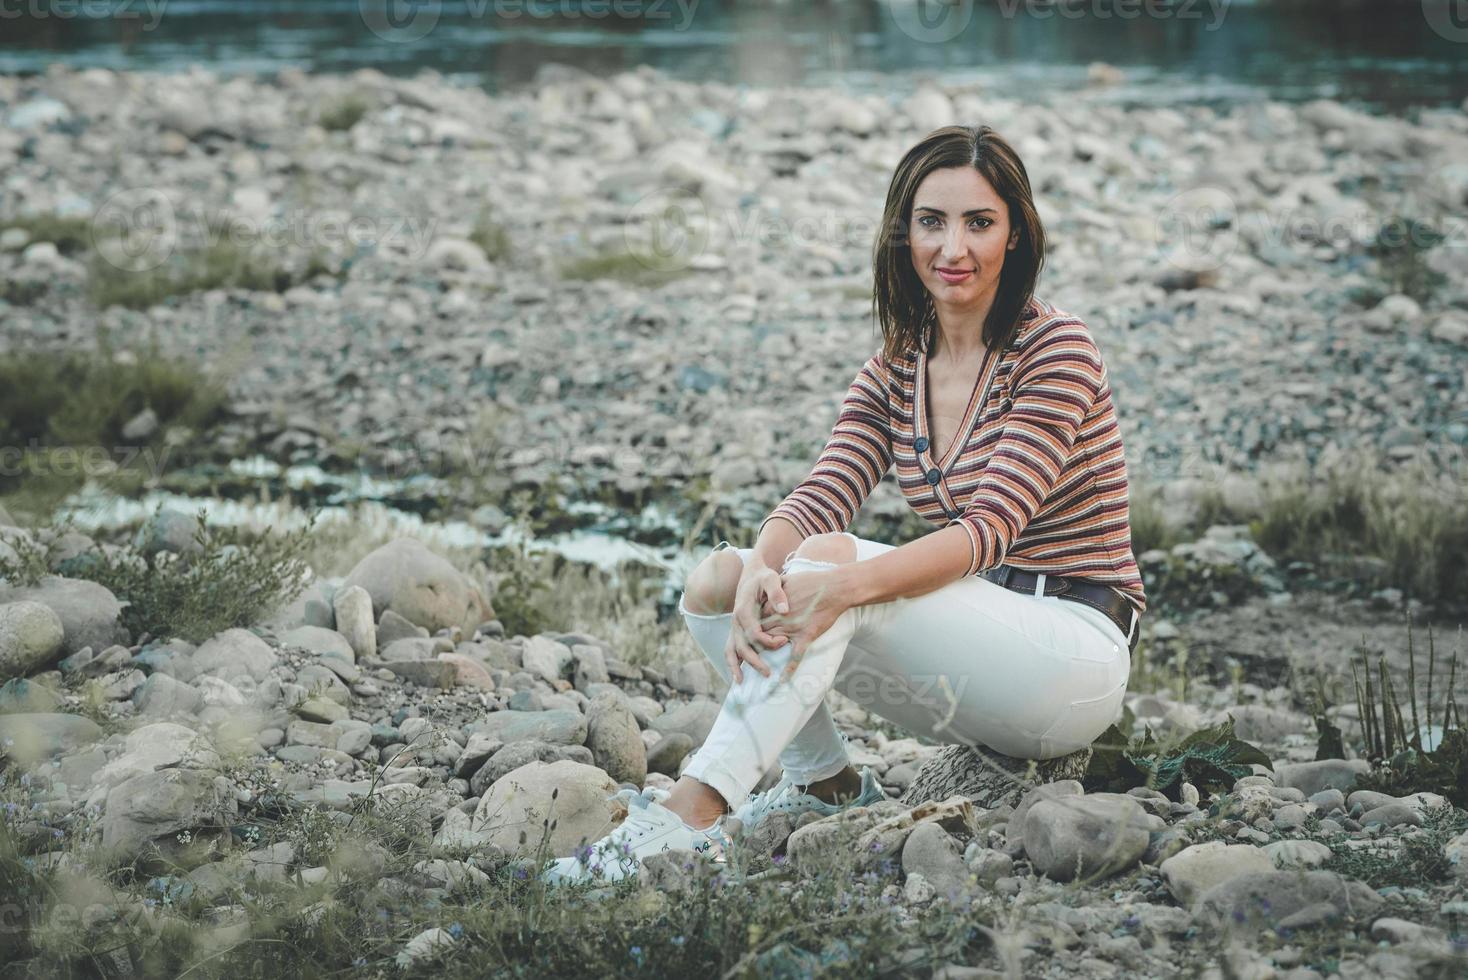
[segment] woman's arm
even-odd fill
[[[958,525],[950,525],[895,548],[859,562],[842,564],[829,571],[833,593],[849,597],[849,605],[856,606],[918,596],[942,587],[963,577],[970,566],[971,546],[969,535]]]

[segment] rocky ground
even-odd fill
[[[645,67],[604,82],[554,65],[533,86],[496,95],[429,75],[397,80],[366,70],[349,75],[221,79],[201,70],[167,75],[58,68],[35,78],[0,77],[0,277],[8,282],[4,344],[90,345],[101,328],[123,343],[154,339],[228,375],[231,417],[208,445],[222,460],[261,451],[283,462],[363,463],[402,474],[467,467],[488,475],[493,486],[571,476],[579,493],[680,492],[707,477],[716,499],[757,518],[807,470],[842,392],[877,339],[870,322],[870,249],[888,179],[903,151],[931,128],[955,121],[992,124],[1018,147],[1051,239],[1041,294],[1091,324],[1108,363],[1132,476],[1171,493],[1288,460],[1318,461],[1347,448],[1379,447],[1381,466],[1423,455],[1437,469],[1459,473],[1467,441],[1463,353],[1468,340],[1463,214],[1468,201],[1468,117],[1457,109],[1378,118],[1326,100],[1221,107],[1128,106],[1098,72],[1093,89],[1025,97],[895,78],[889,98],[812,88],[775,91],[673,81]],[[257,256],[269,275],[236,277],[237,285],[156,298],[128,290],[166,274],[181,280],[211,245]],[[899,513],[894,491],[873,506]]]
[[[646,69],[602,83],[556,67],[524,91],[492,95],[433,77],[283,75],[273,80],[56,71],[0,81],[2,346],[89,346],[102,328],[127,345],[145,339],[228,375],[230,413],[200,452],[411,472],[474,466],[484,495],[573,473],[583,492],[688,494],[693,486],[755,519],[804,474],[854,370],[876,342],[868,323],[871,228],[895,160],[922,133],[956,119],[994,124],[1025,156],[1053,242],[1041,294],[1091,323],[1109,365],[1134,479],[1166,486],[1170,498],[1289,458],[1318,462],[1347,447],[1376,446],[1386,468],[1420,456],[1452,479],[1465,440],[1463,351],[1468,337],[1461,215],[1468,200],[1468,120],[1460,110],[1378,119],[1328,101],[1189,109],[1117,106],[1101,89],[1033,100],[924,84],[881,100],[813,89],[773,92],[674,82]],[[617,788],[667,785],[711,724],[723,691],[700,662],[636,663],[600,636],[572,633],[508,636],[483,585],[401,539],[249,629],[230,629],[198,642],[126,635],[115,595],[65,576],[0,587],[0,787],[10,839],[95,906],[100,937],[142,899],[148,923],[173,923],[187,906],[223,948],[249,934],[260,900],[350,881],[363,914],[397,903],[424,908],[527,863],[554,792],[556,854],[618,821]],[[1308,593],[1234,527],[1138,559],[1159,596],[1128,705],[1139,722],[1180,733],[1225,719],[1270,757],[1224,794],[1084,793],[1074,780],[1018,788],[1006,802],[899,799],[939,753],[836,696],[837,720],[894,799],[838,820],[763,829],[756,862],[788,900],[834,879],[907,922],[976,914],[995,929],[954,967],[927,961],[923,943],[884,950],[896,964],[947,976],[1447,976],[1462,968],[1467,905],[1462,814],[1430,794],[1385,799],[1356,787],[1364,767],[1352,696],[1335,686],[1328,715],[1346,731],[1346,758],[1319,761],[1298,678],[1361,642],[1406,663],[1400,591],[1347,602]],[[223,236],[270,265],[270,283],[159,292],[158,276],[181,276]],[[324,850],[318,831],[351,835],[368,796],[401,818],[400,838],[424,858],[404,869],[372,838]],[[1459,238],[1373,253],[1382,215],[1400,214]],[[387,959],[422,965],[468,937],[446,928],[403,937]],[[812,950],[780,943],[751,965],[764,972],[811,969]],[[697,878],[670,859],[646,879],[671,896]],[[1444,874],[1392,880],[1434,853]],[[886,486],[871,510],[893,516],[906,505]],[[148,546],[187,552],[187,536],[168,533]],[[292,834],[261,837],[287,813]]]
[[[507,636],[481,586],[411,538],[379,548],[342,579],[322,580],[253,629],[227,629],[201,643],[129,637],[118,622],[119,603],[102,587],[56,575],[0,592],[0,734],[7,835],[35,865],[60,874],[56,894],[90,894],[94,937],[120,921],[119,908],[142,897],[155,929],[193,909],[218,949],[249,934],[266,896],[285,888],[328,888],[367,875],[356,901],[429,907],[450,896],[469,901],[491,874],[532,875],[545,815],[557,815],[546,844],[558,856],[606,833],[624,814],[619,788],[668,787],[717,714],[722,682],[697,660],[633,666],[599,636],[570,633]],[[851,740],[854,763],[873,767],[892,799],[825,820],[771,818],[746,839],[746,872],[774,879],[782,895],[849,881],[854,895],[906,918],[977,915],[994,929],[993,945],[955,965],[934,962],[923,943],[887,953],[934,976],[1083,976],[1418,977],[1461,971],[1468,900],[1468,833],[1462,812],[1431,792],[1399,799],[1355,787],[1368,765],[1354,749],[1354,703],[1326,713],[1347,732],[1350,758],[1316,761],[1316,727],[1286,686],[1220,682],[1195,665],[1183,701],[1160,690],[1127,696],[1138,724],[1177,735],[1225,720],[1272,759],[1209,800],[1187,783],[1170,797],[1145,786],[1087,794],[1075,779],[1005,786],[994,796],[923,801],[906,791],[941,754],[835,694],[836,719]],[[391,853],[369,837],[326,850],[301,809],[318,804],[327,824],[349,829],[368,796],[424,854],[411,868],[390,867]],[[667,897],[703,887],[690,853],[648,862],[643,881]],[[460,939],[439,927],[405,938],[395,957],[426,968]],[[1187,627],[1201,637],[1269,623],[1257,604],[1249,614],[1207,613]],[[816,952],[779,945],[753,965],[761,971],[814,967]],[[149,550],[187,549],[186,520],[138,538]],[[1192,633],[1151,639],[1160,652]],[[30,533],[7,527],[0,532],[14,546]],[[86,544],[71,537],[57,555]]]

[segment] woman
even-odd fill
[[[1045,245],[1026,170],[1008,143],[989,128],[951,127],[935,131],[906,153],[891,182],[874,256],[874,308],[885,342],[858,371],[814,470],[764,519],[752,548],[717,548],[690,574],[679,607],[695,639],[732,685],[709,735],[669,794],[627,792],[630,817],[611,834],[549,870],[553,880],[634,874],[639,858],[672,846],[721,855],[730,807],[747,829],[773,811],[830,813],[883,798],[872,772],[856,773],[822,699],[834,687],[892,723],[937,741],[979,744],[1018,758],[1050,759],[1085,747],[1119,716],[1146,596],[1131,546],[1126,467],[1106,370],[1090,331],[1082,321],[1033,295]],[[846,531],[864,500],[893,466],[903,497],[937,529],[899,547],[860,538]],[[749,793],[778,758],[785,775],[773,789],[750,800]]]

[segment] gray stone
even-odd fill
[[[590,696],[594,693],[589,689],[591,685],[610,682],[611,678],[608,672],[603,651],[598,647],[587,644],[576,644],[571,650],[574,663],[573,683],[576,689]]]
[[[671,732],[664,735],[646,752],[646,763],[648,771],[660,773],[676,778],[679,773],[679,768],[683,761],[695,748],[693,739],[683,732]]]
[[[396,641],[402,639],[427,638],[430,634],[428,630],[416,625],[392,610],[387,610],[381,614],[376,630],[377,645],[379,650]]]
[[[522,663],[526,671],[552,684],[563,678],[573,662],[573,654],[568,646],[542,634],[541,634],[529,638],[525,644],[522,654]]]
[[[1314,732],[1313,721],[1304,714],[1286,709],[1259,704],[1230,707],[1227,712],[1235,721],[1234,731],[1238,738],[1253,743],[1267,742],[1276,743],[1293,734],[1310,734]]]
[[[1340,914],[1360,919],[1372,919],[1384,901],[1367,885],[1328,871],[1290,871],[1260,872],[1234,877],[1210,888],[1198,898],[1195,917],[1213,927],[1253,934],[1281,923],[1292,915],[1316,904],[1326,903]]]
[[[362,587],[371,596],[375,613],[394,612],[431,632],[456,626],[470,636],[478,624],[494,617],[490,604],[480,588],[445,559],[431,551],[420,540],[403,537],[386,543],[361,560],[346,577],[341,588]]]
[[[101,738],[102,732],[98,725],[87,718],[67,713],[16,713],[0,715],[0,758],[13,760],[24,766],[32,766],[38,762],[69,754]]]
[[[617,694],[603,693],[593,699],[587,711],[587,735],[585,744],[591,751],[594,763],[618,783],[629,783],[640,788],[645,780],[648,769],[647,754],[637,722],[624,698]]]
[[[1033,787],[1025,792],[1014,806],[1006,827],[1006,835],[1008,846],[1008,853],[1015,856],[1023,853],[1023,834],[1024,822],[1031,807],[1039,801],[1081,796],[1085,792],[1079,780],[1063,779]]]
[[[354,649],[344,636],[334,630],[313,626],[300,626],[279,636],[279,645],[300,648],[318,656],[335,657],[354,662],[356,655]]]
[[[295,711],[302,719],[312,722],[329,723],[348,718],[349,710],[331,699],[316,697],[311,697],[296,706]]]
[[[404,680],[412,683],[419,687],[449,689],[454,687],[457,672],[452,664],[436,660],[410,660],[385,664],[387,669]]]
[[[482,795],[469,830],[486,844],[502,847],[507,853],[519,856],[534,854],[543,839],[548,839],[549,854],[557,857],[570,856],[578,845],[600,839],[614,828],[621,808],[615,798],[618,786],[598,768],[568,760],[552,762],[532,762],[502,776]],[[554,818],[554,831],[549,827]]]
[[[1347,793],[1353,788],[1358,777],[1368,772],[1370,767],[1365,759],[1349,760],[1325,760],[1296,763],[1281,763],[1275,767],[1275,782],[1278,786],[1298,789],[1308,797],[1324,790],[1333,788]]]
[[[339,733],[335,747],[337,751],[353,756],[358,756],[371,746],[371,726],[364,721],[344,717],[331,723],[331,727]]]
[[[133,701],[139,714],[152,717],[163,718],[192,715],[201,705],[202,697],[197,689],[167,674],[154,672],[143,683],[133,694]]]
[[[62,704],[59,697],[51,688],[39,683],[18,677],[10,679],[0,686],[0,713],[47,713],[55,711]]]
[[[182,555],[196,554],[201,550],[195,535],[201,526],[196,514],[168,509],[163,509],[148,518],[134,536],[134,548],[150,557],[164,551]]]
[[[1079,874],[1087,878],[1108,877],[1134,866],[1146,851],[1149,840],[1145,813],[1134,799],[1119,794],[1043,799],[1034,803],[1026,816],[1023,829],[1025,852],[1038,871],[1058,881],[1070,881]]]
[[[587,736],[587,719],[578,711],[559,709],[546,711],[492,711],[481,720],[466,727],[467,732],[487,735],[508,744],[531,739],[557,744],[584,744]]]
[[[116,861],[125,862],[139,856],[148,842],[162,836],[203,827],[226,828],[237,814],[237,804],[232,786],[226,778],[205,771],[190,769],[167,769],[138,775],[115,786],[108,792],[101,822],[103,847]]]
[[[553,762],[566,760],[588,765],[595,764],[590,750],[582,745],[553,744],[535,740],[527,740],[505,745],[488,758],[470,778],[470,790],[472,795],[482,795],[488,787],[510,772],[532,762]]]
[[[1236,876],[1272,871],[1275,866],[1267,853],[1254,845],[1244,844],[1229,845],[1220,840],[1213,840],[1187,847],[1162,862],[1159,869],[1173,897],[1180,905],[1191,906],[1209,889]]]
[[[354,653],[355,660],[375,657],[377,650],[377,629],[371,596],[365,589],[354,585],[338,589],[333,598],[335,627],[347,642]]]
[[[1320,867],[1334,854],[1330,847],[1318,841],[1287,839],[1272,842],[1263,846],[1263,850],[1269,857],[1274,866],[1279,869],[1303,868],[1308,869]]]
[[[196,650],[191,658],[192,676],[184,679],[191,680],[200,676],[211,676],[238,686],[244,681],[258,684],[266,679],[279,658],[274,650],[253,632],[242,628],[232,628],[218,634],[207,641]]]
[[[1386,827],[1407,826],[1422,826],[1424,821],[1419,812],[1410,805],[1400,802],[1393,802],[1378,806],[1364,813],[1358,820],[1363,827],[1378,825]]]
[[[62,655],[65,633],[61,619],[53,610],[40,602],[24,600],[0,605],[0,678],[22,678],[51,666]]]
[[[1013,874],[1013,860],[1005,852],[978,846],[976,842],[965,852],[965,863],[969,870],[975,877],[978,884],[985,887],[992,887],[999,878]]]
[[[936,823],[922,823],[913,828],[902,847],[901,856],[903,871],[909,875],[920,874],[929,881],[939,895],[960,894],[972,888],[970,870],[962,858],[958,843],[948,832]]]
[[[432,638],[422,637],[407,637],[386,642],[380,649],[380,657],[384,662],[399,662],[429,660],[436,659],[436,643]]]
[[[109,590],[94,582],[51,575],[43,577],[34,587],[0,587],[0,604],[29,600],[38,602],[50,608],[60,620],[64,629],[63,649],[66,654],[73,654],[88,646],[100,650],[129,642],[128,632],[119,622],[123,606]]]
[[[481,768],[486,761],[504,746],[503,741],[496,737],[476,733],[469,736],[464,747],[461,751],[455,766],[455,775],[460,778],[469,779]]]
[[[707,737],[721,709],[721,705],[717,702],[705,699],[697,699],[670,707],[662,714],[651,720],[648,727],[665,735],[672,732],[680,732],[690,737],[696,745],[701,745]]]

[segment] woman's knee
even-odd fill
[[[684,590],[684,607],[690,612],[702,615],[714,615],[729,612],[733,607],[735,593],[743,567],[743,562],[736,549],[725,549],[712,552],[703,559],[688,576]]]
[[[812,560],[836,563],[848,563],[857,561],[857,552],[855,540],[848,532],[817,533],[805,538],[794,553],[794,557],[801,557]]]

